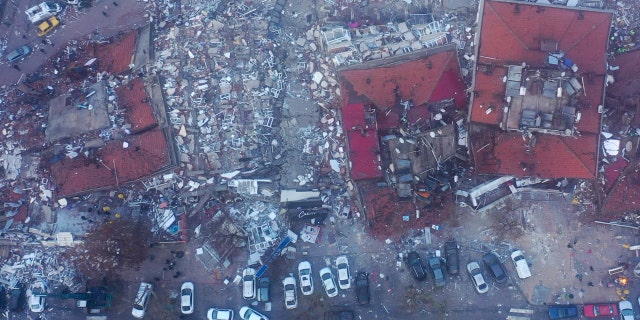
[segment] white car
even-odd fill
[[[633,307],[631,302],[627,300],[623,300],[618,303],[619,310],[622,320],[635,320]]]
[[[523,251],[517,250],[512,253],[511,254],[511,258],[513,261],[518,275],[520,279],[525,279],[531,277],[531,273],[527,262],[522,252]]]
[[[349,289],[351,285],[350,278],[350,271],[349,264],[348,260],[346,256],[340,256],[336,258],[336,262],[338,279],[338,284],[340,288],[344,290]]]
[[[297,308],[298,303],[296,293],[296,279],[292,276],[288,276],[283,281],[285,304],[286,309],[293,309]]]
[[[243,270],[242,280],[243,282],[243,295],[244,299],[254,299],[256,296],[256,270],[252,268],[247,268]]]
[[[194,284],[191,282],[186,282],[182,284],[180,292],[181,298],[181,312],[184,314],[192,314],[194,310]]]
[[[133,307],[132,311],[132,315],[136,318],[143,318],[145,314],[149,299],[151,295],[153,287],[152,284],[142,282],[140,285],[135,298]]]
[[[307,261],[303,261],[299,263],[298,269],[300,284],[301,291],[303,295],[310,295],[314,292],[314,288],[312,276],[311,264]]]
[[[233,320],[234,316],[234,311],[230,309],[226,309],[210,308],[207,313],[207,319],[210,320]]]
[[[478,262],[472,261],[467,264],[467,270],[474,284],[474,286],[477,292],[482,294],[488,292],[489,288],[485,280]]]
[[[326,293],[329,297],[334,297],[338,295],[338,290],[335,283],[334,277],[329,267],[324,267],[326,268],[323,268],[319,271],[321,280]]]
[[[253,309],[245,306],[240,308],[239,313],[241,319],[246,320],[269,320],[269,318]]]
[[[45,308],[45,304],[46,288],[45,283],[41,280],[37,280],[32,284],[27,293],[28,297],[28,303],[30,311],[36,313],[43,312]]]

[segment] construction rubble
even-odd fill
[[[153,242],[198,242],[197,256],[208,270],[226,268],[237,262],[243,265],[264,264],[283,240],[300,237],[303,242],[316,243],[321,236],[325,218],[334,223],[365,216],[362,196],[349,175],[349,150],[340,109],[346,99],[339,75],[343,68],[423,50],[451,46],[456,48],[465,89],[469,90],[474,63],[475,8],[468,12],[407,14],[405,18],[386,21],[353,18],[353,1],[324,1],[319,17],[299,17],[286,0],[244,1],[184,1],[179,4],[166,0],[147,3],[150,25],[113,39],[73,41],[37,73],[28,75],[16,91],[4,86],[0,95],[2,138],[2,198],[4,205],[0,281],[8,287],[44,278],[49,286],[62,285],[79,292],[74,267],[58,256],[68,247],[79,244],[90,228],[77,225],[131,217],[144,217],[152,221]],[[436,115],[427,129],[407,124],[399,131],[380,138],[385,153],[381,185],[394,187],[394,193],[414,208],[401,218],[406,222],[419,214],[418,206],[444,207],[445,195],[454,195],[461,206],[482,207],[513,192],[513,176],[495,180],[471,180],[472,171],[461,166],[468,163],[466,115],[449,102],[433,106]],[[621,53],[636,46],[635,33],[639,25],[634,1],[617,1],[612,53]],[[417,141],[432,147],[440,142],[449,153],[437,157],[419,174],[409,173],[407,161]],[[109,65],[99,51],[129,43],[136,56],[123,66]],[[618,138],[603,139],[605,151],[603,169],[626,151]],[[544,182],[561,191],[568,187],[560,181],[537,181],[518,185],[517,189]],[[69,119],[97,125],[81,130],[66,126]],[[592,205],[585,192],[576,195],[576,204]],[[375,0],[357,6],[379,8],[389,5]],[[392,1],[395,8],[410,8],[411,1]],[[330,18],[341,19],[351,15],[350,23],[333,23]],[[638,128],[628,128],[623,135],[638,136]],[[405,100],[403,117],[414,106]],[[579,183],[575,188],[593,190],[593,186]],[[147,41],[146,49],[136,48]],[[284,20],[296,22],[285,26]]]

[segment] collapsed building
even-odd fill
[[[342,109],[343,129],[347,135],[350,164],[348,168],[350,177],[357,186],[365,204],[367,220],[377,229],[392,229],[394,233],[402,229],[402,222],[392,222],[413,220],[426,221],[424,217],[420,219],[420,210],[429,210],[434,205],[441,205],[435,196],[450,189],[454,176],[447,165],[447,161],[455,157],[457,152],[464,158],[466,145],[458,140],[458,124],[465,122],[461,112],[466,102],[466,87],[462,80],[456,45],[450,45],[418,50],[396,57],[388,57],[342,68],[340,72],[344,103]]]
[[[598,175],[597,165],[601,150],[601,129],[601,120],[607,73],[606,51],[612,16],[608,11],[551,6],[517,2],[485,1],[479,12],[480,18],[476,51],[477,65],[469,110],[471,153],[478,174],[509,177],[475,195],[491,199],[463,199],[476,208],[517,191],[515,179],[529,178],[527,185],[551,181],[552,185],[567,187],[566,178],[594,180]],[[528,23],[522,24],[524,18]]]

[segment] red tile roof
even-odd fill
[[[364,118],[365,108],[365,104],[349,104],[342,108],[343,127],[345,131],[355,130],[353,128],[364,128],[366,124]]]
[[[541,50],[541,41],[551,39],[558,42],[558,48],[579,67],[578,71],[584,79],[586,96],[580,97],[578,108],[581,113],[581,121],[575,125],[581,134],[577,139],[539,134],[533,154],[524,153],[523,141],[520,133],[494,132],[495,144],[489,141],[485,133],[472,134],[473,146],[478,150],[488,143],[488,147],[478,151],[475,158],[479,173],[510,174],[518,176],[533,176],[545,178],[570,177],[575,178],[594,178],[596,173],[596,162],[600,121],[597,106],[602,103],[608,34],[612,17],[611,13],[560,7],[541,6],[522,2],[508,2],[485,0],[483,9],[478,58],[479,68],[476,74],[474,91],[475,95],[470,114],[471,122],[498,125],[501,120],[500,108],[503,104],[505,88],[502,78],[507,71],[504,65],[518,65],[524,62],[531,67],[546,67],[547,53]],[[527,171],[522,171],[522,164],[532,164]],[[487,115],[486,110],[491,104],[495,109]]]
[[[636,211],[640,208],[640,162],[636,161],[629,164],[620,178],[613,187],[601,209],[601,214],[612,219],[618,219],[624,214]]]
[[[126,109],[125,117],[126,121],[131,124],[131,133],[137,133],[152,128],[158,125],[157,121],[154,115],[152,106],[149,104],[147,94],[144,87],[143,81],[138,77],[126,84],[116,88],[116,93],[119,99],[118,103],[120,107]]]
[[[402,107],[398,106],[387,110],[376,109],[376,115],[377,127],[381,130],[398,128],[400,121],[400,115]]]
[[[382,173],[378,159],[379,152],[378,135],[376,130],[365,130],[361,131],[349,131],[347,134],[349,145],[349,157],[351,164],[351,176],[353,180],[358,180],[376,178],[380,178]]]
[[[609,33],[612,17],[611,13],[563,7],[553,7],[517,2],[509,2],[486,0],[484,4],[481,31],[479,61],[502,65],[507,64],[520,64],[524,62],[533,66],[544,66],[547,58],[547,52],[541,50],[541,41],[551,39],[558,41],[558,49],[562,51],[577,64],[581,72],[593,72],[602,75],[606,69],[605,59]],[[520,13],[515,13],[516,5]]]
[[[525,150],[522,133],[496,131],[475,136],[472,142],[478,172],[485,174],[513,175],[517,177],[534,177],[547,178],[552,177],[593,178],[596,165],[596,150],[592,148],[584,148],[583,144],[596,146],[598,135],[588,133],[575,140],[575,138],[541,134],[537,136],[536,145],[529,154]]]
[[[378,108],[383,109],[394,105],[399,102],[396,98],[396,91],[398,97],[403,100],[412,100],[416,106],[431,101],[437,101],[453,97],[460,103],[464,104],[466,100],[465,87],[460,76],[456,50],[449,50],[421,58],[399,63],[367,69],[345,70],[340,73],[343,81],[349,82],[350,88],[356,95],[365,96]]]
[[[620,68],[612,73],[616,81],[607,88],[607,95],[609,95],[621,98],[632,96],[638,93],[638,88],[640,88],[640,62],[640,50],[636,50],[621,54],[615,57],[615,61],[611,64]]]
[[[355,180],[378,178],[382,176],[378,160],[379,148],[377,130],[375,123],[367,125],[365,117],[366,109],[364,104],[348,104],[342,109],[343,123],[343,129],[347,134],[349,145],[349,157],[351,164],[350,176]]]
[[[65,158],[51,166],[51,175],[56,184],[56,192],[58,196],[68,196],[104,188],[110,188],[145,177],[158,171],[170,163],[168,148],[164,134],[161,130],[156,129],[136,135],[130,136],[124,140],[114,141],[98,151],[88,158],[81,154],[74,159]],[[129,142],[128,148],[123,148],[123,141]]]
[[[94,50],[96,59],[98,57],[99,71],[106,71],[113,74],[118,74],[128,70],[133,58],[137,36],[137,30],[132,30],[121,38],[109,44],[103,45],[97,44]]]

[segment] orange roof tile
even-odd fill
[[[504,102],[505,83],[501,82],[507,71],[504,65],[518,65],[524,62],[531,67],[546,67],[547,52],[541,50],[541,40],[556,40],[559,49],[578,66],[585,88],[583,95],[579,97],[578,108],[582,116],[576,127],[581,134],[577,139],[539,134],[533,153],[525,153],[524,143],[520,134],[497,131],[493,133],[495,143],[489,140],[485,132],[472,135],[473,146],[479,149],[488,144],[490,146],[478,151],[475,158],[479,173],[509,174],[520,176],[533,176],[545,178],[569,177],[578,178],[595,178],[600,118],[597,108],[602,101],[606,68],[606,49],[612,14],[593,10],[577,10],[573,8],[543,6],[521,2],[509,2],[486,0],[483,8],[478,57],[479,69],[475,76],[474,99],[470,112],[471,122],[498,125],[501,120],[501,108]],[[486,112],[488,106],[494,106],[492,113]],[[523,165],[531,164],[526,171],[522,170]]]
[[[133,58],[137,36],[137,30],[132,30],[121,38],[109,44],[104,45],[100,44],[96,45],[94,52],[97,59],[98,57],[99,71],[106,71],[113,74],[118,74],[128,70]]]
[[[56,184],[56,191],[59,196],[68,196],[82,193],[98,189],[113,187],[142,178],[158,171],[169,163],[169,157],[166,140],[161,130],[156,129],[136,135],[130,136],[126,139],[112,142],[88,158],[82,154],[73,159],[65,158],[51,166],[51,175]],[[129,144],[127,148],[122,148],[125,141]]]
[[[137,133],[154,127],[158,125],[157,121],[154,115],[152,106],[149,104],[147,94],[144,87],[143,81],[139,78],[135,78],[127,84],[116,88],[116,93],[119,100],[119,106],[125,109],[126,111],[125,115],[126,121],[132,125],[131,129],[132,133]]]
[[[632,96],[638,93],[638,88],[640,88],[640,62],[640,50],[635,50],[621,54],[615,57],[615,61],[611,64],[620,68],[612,73],[616,81],[607,88],[607,95],[610,95],[622,98]]]
[[[460,77],[456,50],[449,50],[421,58],[395,64],[367,69],[345,70],[340,73],[343,80],[349,83],[351,88],[356,95],[365,96],[378,108],[383,109],[398,104],[397,98],[404,100],[412,100],[416,106],[431,101],[437,101],[453,97],[458,102],[464,103],[466,99],[465,87]],[[352,104],[355,99],[349,99]],[[444,78],[443,84],[439,85]]]
[[[486,131],[481,135],[476,135],[472,141],[474,153],[474,157],[478,171],[484,174],[512,175],[518,177],[538,177],[542,178],[557,177],[565,177],[589,179],[594,177],[594,172],[596,165],[596,150],[592,148],[584,148],[582,145],[597,146],[598,135],[588,133],[583,135],[578,139],[551,135],[537,134],[536,146],[530,152],[526,152],[522,134],[515,132],[504,132],[496,130],[488,135]]]

